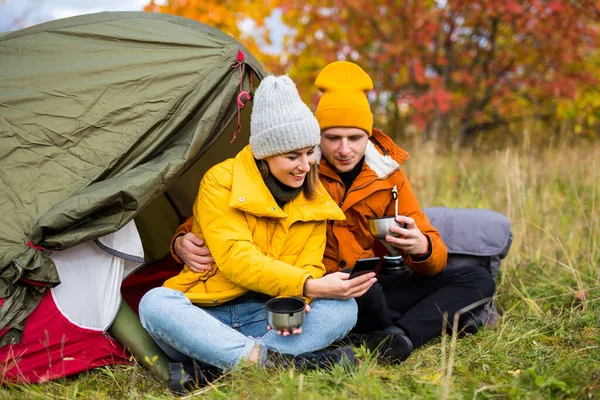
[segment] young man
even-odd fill
[[[339,271],[352,267],[359,258],[374,257],[374,239],[368,230],[368,219],[395,215],[395,195],[398,199],[398,215],[395,220],[406,227],[392,227],[384,242],[403,255],[412,273],[399,275],[380,275],[377,282],[364,294],[356,299],[359,307],[358,322],[354,330],[371,350],[375,350],[391,361],[401,361],[407,358],[414,349],[440,334],[445,321],[444,313],[448,314],[448,321],[452,322],[456,311],[493,295],[495,287],[492,277],[483,267],[468,267],[446,270],[447,250],[438,232],[421,209],[401,166],[410,156],[382,132],[373,128],[373,119],[366,93],[374,87],[371,78],[356,64],[341,61],[330,64],[323,69],[316,79],[316,85],[323,93],[315,114],[321,129],[321,157],[319,173],[321,182],[346,215],[346,221],[330,221],[327,226],[327,244],[323,261],[331,280],[321,282],[317,297],[345,298],[358,296],[364,290],[357,290],[357,278],[350,280]],[[189,228],[185,222],[176,233],[172,243],[172,254],[192,268],[204,268],[212,262],[210,254],[201,241],[189,233]]]

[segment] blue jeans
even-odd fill
[[[160,287],[151,290],[145,294],[140,303],[139,310],[142,325],[171,359],[181,361],[191,358],[225,369],[230,369],[240,362],[248,358],[254,347],[258,345],[260,357],[259,363],[264,363],[268,349],[285,354],[296,355],[321,349],[346,336],[356,323],[358,309],[354,299],[343,300],[313,299],[310,312],[305,316],[301,335],[283,336],[267,329],[266,313],[264,302],[257,299],[244,297],[235,301],[220,306],[201,308],[191,303],[181,291]]]

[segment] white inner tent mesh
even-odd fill
[[[74,324],[84,328],[104,331],[108,329],[116,317],[121,301],[120,287],[124,278],[144,264],[144,254],[141,240],[133,220],[118,231],[93,241],[89,241],[51,255],[62,283],[51,290],[56,305],[66,317]]]

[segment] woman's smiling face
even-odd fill
[[[278,155],[265,158],[265,160],[268,164],[271,174],[281,183],[289,187],[298,188],[302,186],[311,167],[316,162],[315,147],[313,146]]]

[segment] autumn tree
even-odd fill
[[[475,134],[527,120],[553,121],[556,117],[583,118],[572,114],[590,108],[587,104],[593,103],[599,76],[587,58],[597,45],[600,4],[593,0],[446,0],[304,0],[224,1],[208,0],[168,0],[160,5],[151,1],[145,9],[184,16],[215,26],[239,40],[262,62],[267,71],[275,73],[287,72],[296,82],[304,99],[316,105],[318,93],[314,87],[315,76],[329,61],[348,60],[357,62],[372,76],[376,86],[373,92],[373,106],[380,125],[392,134],[402,132],[405,126],[417,126],[427,139],[441,138],[459,144],[472,139]],[[277,6],[283,10],[283,21],[294,34],[286,38],[280,55],[264,54],[264,45],[269,43],[272,32],[268,31],[265,20]],[[572,101],[576,97],[581,107],[574,107]]]
[[[328,62],[341,59],[354,61],[363,66],[376,82],[374,105],[391,131],[401,130],[403,121],[414,121],[431,139],[441,136],[459,143],[470,139],[475,133],[527,118],[551,119],[556,111],[556,99],[573,98],[576,88],[589,87],[595,83],[594,76],[583,67],[586,54],[597,45],[597,31],[594,25],[600,13],[600,4],[593,0],[565,1],[546,1],[450,0],[446,1],[336,0],[294,0],[281,3],[285,23],[296,30],[296,34],[286,40],[287,68],[306,94],[312,87],[316,73]]]
[[[580,86],[576,88],[575,99],[565,99],[559,102],[557,109],[558,116],[560,117],[560,123],[558,127],[562,136],[566,136],[570,139],[579,140],[577,139],[591,140],[600,138],[600,85],[596,85]],[[595,82],[600,82],[600,49],[596,49],[588,54],[584,68],[594,74]]]
[[[270,44],[270,36],[264,20],[270,16],[276,5],[276,0],[249,1],[245,0],[232,1],[228,0],[172,0],[162,1],[157,4],[156,0],[152,0],[145,6],[144,11],[167,13],[181,16],[196,20],[217,28],[239,40],[256,58],[264,64],[266,70],[279,73],[281,69],[279,59],[272,54],[268,54],[263,51],[263,47]]]

